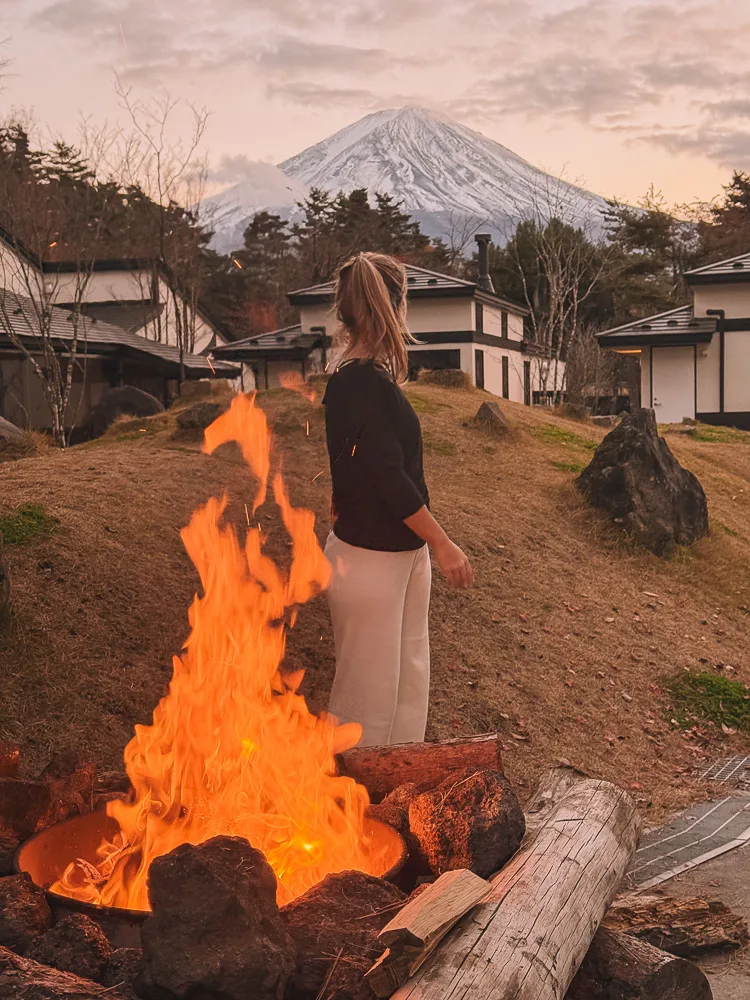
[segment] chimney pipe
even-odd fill
[[[480,290],[494,294],[494,286],[489,271],[489,246],[491,242],[491,235],[487,233],[479,233],[475,235],[475,240],[478,245],[478,286]]]

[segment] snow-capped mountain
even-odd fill
[[[502,145],[449,118],[421,108],[407,107],[373,113],[280,164],[283,174],[303,188],[317,187],[334,193],[360,188],[392,194],[421,224],[425,234],[453,239],[479,226],[491,232],[497,241],[504,243],[521,218],[545,218],[556,210],[569,220],[600,230],[604,199],[588,191],[551,177]],[[236,187],[220,196],[242,204],[243,195]],[[255,207],[246,203],[248,217]],[[287,204],[290,209],[297,197]]]

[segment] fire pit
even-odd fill
[[[111,840],[119,831],[118,822],[104,812],[98,811],[74,818],[46,829],[29,840],[18,851],[15,860],[16,872],[26,872],[36,884],[45,889],[53,911],[72,911],[84,913],[97,921],[115,947],[140,947],[140,926],[148,915],[148,911],[98,905],[52,891],[50,887],[60,879],[72,858],[81,859],[92,864],[96,862],[98,848],[104,840]],[[396,830],[374,819],[366,819],[365,834],[367,847],[366,866],[368,873],[390,880],[397,875],[406,860],[407,852],[403,839]]]

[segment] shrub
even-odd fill
[[[418,372],[417,382],[421,384],[427,384],[437,386],[442,388],[465,389],[471,389],[473,386],[471,378],[469,374],[460,369],[443,369],[437,370],[423,369]]]

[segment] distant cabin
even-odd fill
[[[693,296],[692,304],[639,320],[597,334],[600,347],[639,356],[641,371],[641,405],[654,408],[659,423],[676,423],[688,418],[711,424],[731,426],[750,430],[750,257],[748,253],[687,272],[685,276]]]
[[[522,403],[546,402],[554,393],[553,379],[549,377],[545,394],[541,390],[540,368],[533,345],[524,340],[524,319],[529,313],[525,307],[495,294],[488,274],[482,275],[477,283],[456,278],[413,265],[407,265],[407,325],[420,343],[409,346],[410,377],[415,378],[421,369],[461,369],[469,375],[473,384],[499,397]],[[291,292],[288,297],[291,304],[299,309],[300,323],[294,326],[254,336],[216,349],[213,354],[224,361],[243,361],[246,388],[253,384],[262,389],[280,386],[289,374],[305,378],[322,371],[334,356],[331,339],[337,323],[332,311],[334,288],[333,281]],[[557,374],[559,388],[563,377],[564,366],[559,362]]]

